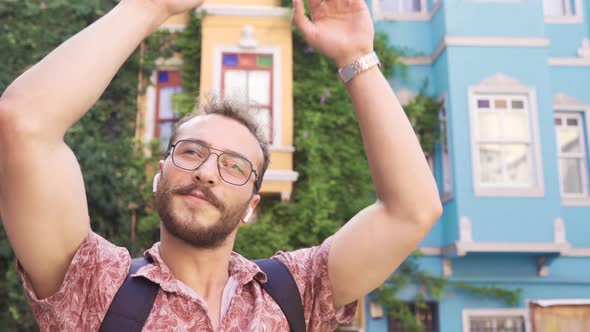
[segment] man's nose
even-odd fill
[[[218,155],[212,152],[207,159],[195,170],[193,172],[193,178],[199,182],[203,185],[211,187],[217,185],[219,182],[220,178],[218,166]]]

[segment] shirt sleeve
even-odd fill
[[[56,293],[44,299],[39,299],[35,293],[28,278],[21,265],[17,261],[17,270],[23,282],[25,293],[32,310],[33,314],[39,325],[40,331],[97,331],[115,294],[127,275],[130,264],[130,255],[126,248],[116,246],[94,232],[90,231],[75,254],[65,276],[64,281]]]
[[[331,236],[319,246],[297,250],[292,252],[279,252],[273,257],[280,260],[288,267],[296,282],[303,301],[305,319],[309,331],[332,331],[340,324],[350,323],[354,317],[357,309],[358,301],[355,301],[336,310],[333,304],[330,281],[328,275],[328,255],[332,240]]]

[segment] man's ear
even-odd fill
[[[163,169],[164,161],[162,160],[160,160],[158,166],[158,173],[155,174],[153,181],[153,188],[152,188],[154,193],[157,192],[157,187],[159,183]]]
[[[253,196],[250,202],[249,207],[245,215],[242,219],[243,222],[246,223],[248,222],[252,215],[254,211],[254,210],[260,201],[260,195],[256,195],[258,194],[254,195]]]

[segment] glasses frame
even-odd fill
[[[242,186],[246,185],[251,177],[252,173],[254,173],[255,179],[254,186],[257,193],[259,189],[258,179],[258,175],[251,161],[244,157],[234,153],[228,152],[208,146],[198,141],[187,139],[183,140],[180,140],[170,145],[168,154],[171,158],[173,165],[183,170],[190,171],[194,171],[200,168],[209,158],[213,154],[217,156],[217,164],[218,174],[221,179],[225,182],[232,185],[238,186]],[[251,171],[246,179],[244,183],[240,184],[231,183],[225,179],[221,173],[221,168],[219,162],[219,158],[224,154],[238,157],[243,159],[249,163],[251,167]],[[200,164],[193,168],[188,168],[182,167],[177,164],[174,159],[174,153],[176,146],[183,142],[189,142],[195,144],[201,145],[208,150],[208,155],[203,160]]]

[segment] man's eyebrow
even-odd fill
[[[246,160],[251,162],[247,157],[233,150],[229,149],[221,149],[213,148],[220,151],[238,156]],[[200,139],[186,138],[188,139],[184,139],[184,140],[193,142],[201,144],[206,146],[212,148],[211,144],[208,142]]]

